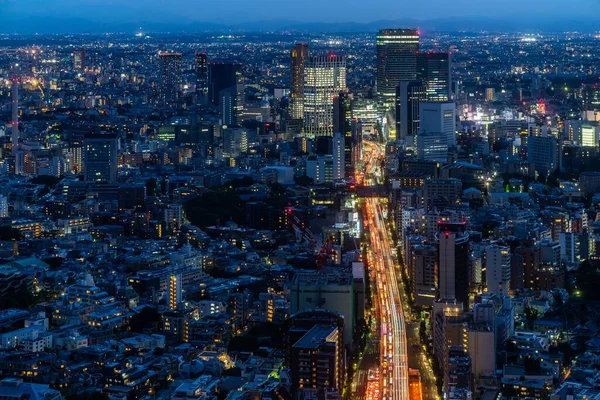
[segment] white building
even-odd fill
[[[420,119],[420,131],[434,133],[443,133],[446,138],[446,142],[447,146],[454,146],[456,143],[456,106],[454,102],[421,102],[419,111]]]
[[[310,57],[306,64],[304,72],[304,134],[308,137],[313,138],[319,136],[333,136],[334,124],[334,99],[341,92],[346,91],[346,62],[345,57],[333,55]]]
[[[488,292],[493,293],[502,297],[508,295],[510,289],[511,267],[511,255],[509,247],[497,246],[491,246],[486,249],[486,284]]]

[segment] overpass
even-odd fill
[[[389,194],[388,188],[383,185],[378,185],[374,186],[361,186],[357,187],[356,192],[359,197],[368,198],[372,198],[383,197],[387,198]]]

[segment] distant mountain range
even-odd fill
[[[379,29],[398,27],[417,27],[425,31],[464,32],[479,32],[483,31],[500,32],[563,32],[568,31],[591,32],[600,31],[600,20],[592,18],[586,19],[534,19],[519,16],[512,19],[496,19],[484,17],[455,17],[421,20],[408,18],[393,20],[381,20],[364,23],[354,22],[302,22],[287,20],[254,21],[236,24],[225,24],[197,21],[180,21],[158,22],[154,21],[100,22],[84,19],[53,17],[16,17],[4,19],[0,27],[0,33],[41,34],[136,32],[141,27],[144,32],[200,33],[229,32],[288,32],[309,33],[313,32],[332,33],[362,33],[375,32]]]

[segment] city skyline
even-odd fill
[[[22,8],[16,0],[2,0],[0,4],[0,12],[11,17],[0,29],[0,33],[91,33],[139,30],[152,31],[212,31],[220,29],[238,31],[287,30],[344,31],[355,25],[358,30],[375,30],[391,26],[389,22],[435,30],[529,30],[578,30],[587,31],[600,29],[600,24],[581,20],[598,3],[591,0],[576,0],[570,3],[568,10],[559,7],[562,3],[557,0],[548,1],[536,0],[521,2],[514,0],[505,1],[500,9],[483,2],[474,3],[463,0],[450,3],[434,0],[423,3],[398,4],[385,0],[364,3],[353,0],[349,3],[336,0],[324,3],[313,0],[281,6],[270,0],[261,3],[261,8],[252,2],[233,0],[224,4],[214,0],[207,1],[200,6],[192,0],[177,0],[168,4],[157,0],[144,1],[136,0],[124,3],[113,0],[101,2],[97,0],[57,0],[50,4],[41,0],[33,0],[28,3],[32,7]],[[319,13],[307,13],[303,11],[314,8]]]

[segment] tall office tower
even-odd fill
[[[159,53],[160,60],[161,96],[162,102],[172,102],[177,100],[181,89],[182,81],[182,53]]]
[[[420,105],[419,115],[420,113],[420,132],[443,133],[446,137],[446,144],[453,147],[456,143],[456,107],[454,102],[422,102]]]
[[[345,162],[344,158],[345,154],[345,138],[343,134],[335,132],[333,138],[333,147],[332,151],[333,159],[333,180],[345,179]]]
[[[415,80],[417,75],[416,71],[417,67],[417,54],[419,50],[419,32],[414,29],[385,29],[379,31],[376,41],[377,55],[377,69],[376,73],[377,85],[377,95],[379,100],[385,108],[391,109],[394,105],[396,89],[399,85],[401,80]]]
[[[218,95],[219,99],[218,103],[221,119],[223,125],[232,125],[236,126],[241,124],[243,109],[244,85],[240,83],[220,91]]]
[[[334,100],[334,132],[343,134],[344,140],[344,158],[345,174],[352,174],[353,168],[358,158],[356,150],[357,146],[356,129],[353,129],[354,125],[352,115],[352,95],[346,92],[341,92]]]
[[[420,104],[426,100],[426,88],[422,81],[401,81],[396,90],[395,104],[396,120],[396,126],[397,138],[402,139],[406,139],[412,143],[414,136],[418,134],[420,123]]]
[[[242,65],[237,63],[227,63],[220,62],[216,63],[208,63],[208,78],[209,86],[208,88],[209,100],[213,105],[218,106],[219,102],[219,93],[223,90],[227,89],[241,83],[242,73]]]
[[[80,48],[82,49],[75,49],[72,54],[72,57],[73,69],[78,71],[85,70],[86,66],[86,52],[85,48]]]
[[[11,132],[12,154],[15,155],[19,147],[19,109],[18,111],[19,103],[19,98],[18,87],[19,83],[17,78],[13,78],[12,81],[11,95],[12,93],[11,102]]]
[[[112,182],[116,181],[117,175],[118,139],[116,134],[87,134],[84,139],[84,179],[88,182]]]
[[[531,135],[527,137],[527,159],[529,163],[533,165],[536,173],[547,176],[553,173],[560,165],[560,156],[561,152],[559,150],[560,143],[554,136],[533,136]]]
[[[454,299],[463,304],[464,308],[469,309],[469,294],[470,290],[469,283],[469,235],[466,231],[466,223],[452,223],[440,222],[438,225],[439,231],[438,235],[439,251],[439,293],[440,299]]]
[[[501,246],[494,245],[487,248],[486,251],[486,284],[488,292],[495,294],[501,297],[508,295],[511,289],[510,287],[511,273],[511,255],[510,248]]]
[[[170,275],[168,283],[168,306],[170,310],[174,310],[178,308],[182,301],[182,275]]]
[[[445,102],[450,100],[451,74],[451,59],[449,53],[441,53],[428,52],[424,53],[420,53],[417,58],[417,79],[423,81],[426,87],[426,95],[427,101],[436,102],[438,101]]]
[[[415,302],[418,306],[431,307],[436,298],[436,294],[438,286],[438,262],[437,247],[430,245],[416,245],[413,252],[407,256],[412,258],[412,268],[414,271],[413,285],[414,285],[413,291],[416,297]]]
[[[208,100],[208,72],[207,53],[195,53],[195,70],[197,90],[198,95],[200,104],[207,104]]]
[[[309,45],[304,43],[299,43],[294,46],[291,51],[291,56],[290,67],[291,71],[290,82],[290,114],[292,119],[302,119],[304,116],[303,110],[304,98],[305,65],[309,56]]]
[[[291,369],[292,387],[294,391],[306,389],[334,389],[341,393],[344,381],[344,372],[342,360],[344,352],[340,346],[339,339],[342,334],[336,326],[316,325],[301,338],[291,346]]]
[[[304,135],[311,138],[322,136],[332,136],[334,132],[334,99],[341,92],[346,91],[346,62],[345,57],[331,54],[327,56],[310,57],[307,62],[305,67],[304,88]]]

